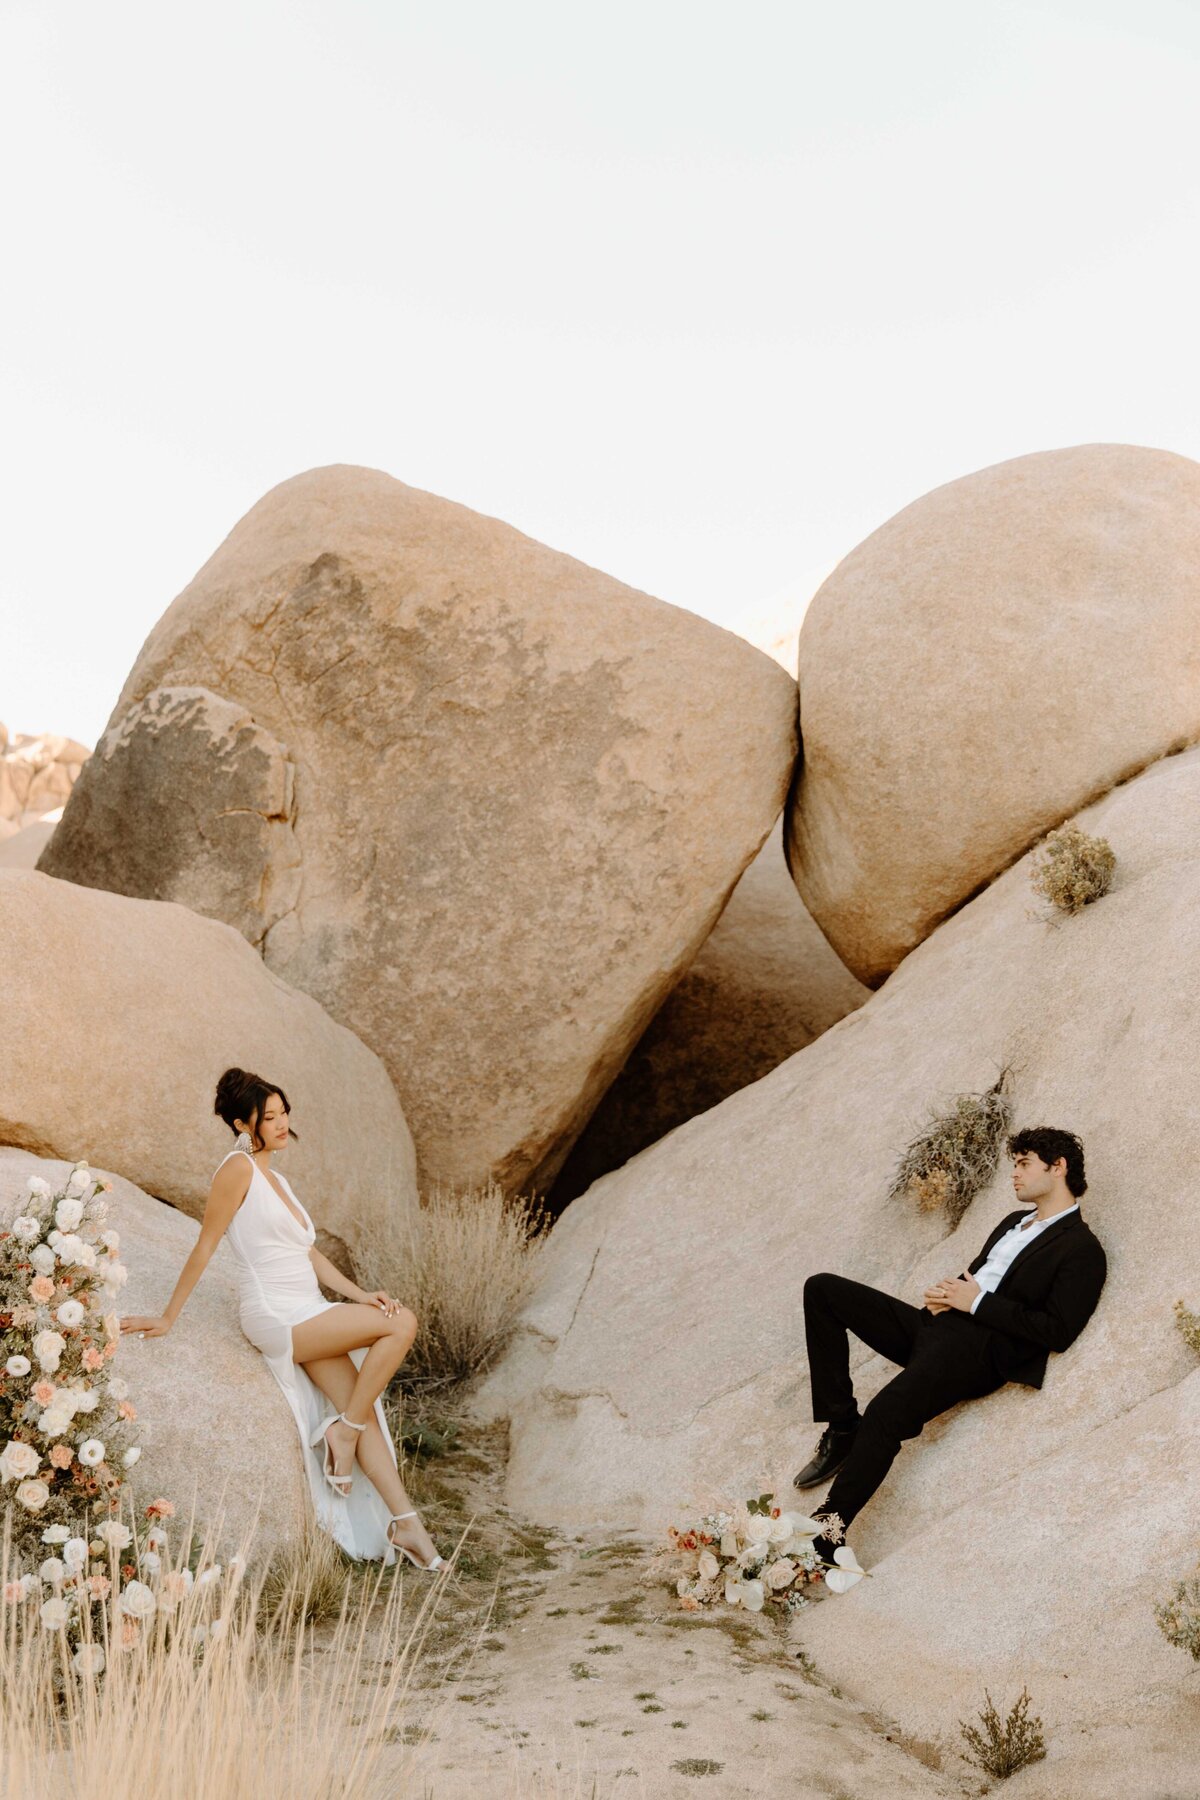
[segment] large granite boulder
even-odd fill
[[[1195,1470],[1200,1459],[1200,1366],[1174,1326],[1172,1302],[1197,1304],[1200,1020],[1195,970],[1200,967],[1200,749],[1163,760],[1080,816],[1116,850],[1115,888],[1075,918],[1049,917],[1034,899],[1026,857],[934,933],[870,1000],[780,1067],[597,1184],[568,1210],[552,1234],[544,1279],[513,1349],[481,1394],[482,1409],[512,1415],[509,1501],[557,1524],[615,1521],[660,1529],[698,1497],[784,1491],[815,1443],[803,1339],[802,1282],[828,1268],[919,1303],[929,1280],[961,1270],[1012,1203],[1007,1162],[948,1236],[944,1217],[887,1195],[895,1162],[933,1103],[985,1087],[1008,1065],[1017,1124],[1054,1123],[1081,1133],[1090,1181],[1082,1209],[1109,1254],[1109,1278],[1096,1315],[1068,1352],[1052,1357],[1043,1391],[1013,1385],[946,1415],[902,1451],[885,1485],[855,1523],[851,1541],[875,1577],[804,1619],[803,1636],[819,1664],[922,1732],[970,1711],[982,1692],[1055,1691],[1055,1714],[1086,1720],[1184,1673],[1187,1662],[1157,1634],[1151,1607],[1196,1561]],[[861,1403],[896,1371],[859,1345],[853,1358]]]
[[[135,900],[58,881],[36,871],[0,870],[0,989],[4,996],[4,1051],[0,1059],[0,1141],[52,1157],[83,1158],[116,1170],[148,1192],[198,1217],[204,1208],[213,1171],[233,1143],[229,1130],[212,1112],[216,1081],[226,1066],[246,1067],[282,1084],[292,1107],[297,1139],[282,1164],[321,1232],[331,1255],[357,1257],[374,1238],[404,1229],[416,1201],[415,1151],[398,1101],[382,1064],[351,1032],[330,1020],[317,1003],[270,973],[237,931],[174,904]]]
[[[12,734],[0,723],[0,842],[62,807],[90,753],[85,745],[57,734]]]
[[[870,993],[842,964],[803,906],[787,870],[777,827],[743,875],[709,937],[648,1028],[571,1151],[550,1196],[558,1210],[598,1179],[687,1121],[766,1074],[868,998]]]
[[[310,1503],[297,1431],[288,1405],[263,1357],[240,1333],[231,1253],[222,1242],[173,1330],[164,1338],[141,1341],[123,1338],[115,1367],[129,1383],[142,1455],[130,1478],[142,1503],[161,1495],[172,1500],[183,1519],[193,1512],[198,1533],[220,1528],[220,1540],[229,1551],[252,1539],[256,1559],[295,1539],[303,1529]],[[118,1231],[129,1279],[120,1296],[119,1311],[128,1314],[159,1314],[198,1235],[195,1223],[89,1159],[96,1173],[111,1180],[110,1225]],[[57,1188],[70,1173],[70,1162],[43,1158],[21,1150],[0,1147],[0,1216],[11,1216],[30,1175],[40,1175]]]
[[[545,1186],[637,1038],[702,942],[780,809],[794,762],[796,692],[787,674],[737,637],[532,541],[506,525],[363,468],[313,470],[272,490],[239,524],[153,630],[40,867],[72,881],[169,898],[236,924],[277,974],[317,999],[383,1057],[401,1097],[427,1182],[465,1182],[492,1170],[509,1187]],[[164,796],[185,823],[163,826]]]
[[[1167,452],[1117,445],[1091,445],[1024,456],[935,489],[886,523],[843,561],[816,594],[803,621],[799,653],[803,766],[789,809],[789,857],[801,896],[841,957],[863,981],[875,987],[936,924],[1062,820],[1163,754],[1200,738],[1200,630],[1196,602],[1200,565],[1200,464]]]

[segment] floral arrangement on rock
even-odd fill
[[[772,1604],[792,1613],[809,1604],[809,1590],[821,1584],[834,1593],[844,1593],[868,1573],[859,1565],[853,1551],[840,1541],[845,1529],[836,1515],[816,1519],[777,1507],[770,1492],[733,1507],[713,1509],[682,1531],[673,1526],[668,1529],[669,1547],[663,1554],[672,1565],[684,1564],[674,1586],[682,1609],[692,1611],[720,1601],[755,1613]],[[818,1555],[813,1541],[820,1536],[837,1545],[832,1563]]]
[[[125,1476],[141,1454],[130,1438],[136,1412],[124,1381],[112,1371],[121,1336],[114,1301],[128,1274],[119,1259],[118,1233],[106,1228],[110,1184],[93,1176],[85,1162],[78,1162],[59,1191],[38,1175],[30,1177],[15,1216],[0,1219],[0,1492],[14,1502],[14,1541],[20,1547],[50,1524],[67,1525],[83,1514],[116,1513]]]
[[[174,1516],[175,1506],[161,1498],[149,1503],[136,1530],[119,1518],[109,1518],[96,1526],[90,1539],[76,1535],[64,1523],[47,1526],[39,1536],[45,1555],[38,1568],[1,1584],[5,1630],[58,1633],[63,1662],[82,1678],[100,1676],[113,1651],[128,1651],[146,1642],[148,1633],[162,1638],[183,1628],[198,1651],[224,1633],[230,1603],[245,1570],[244,1558],[234,1557],[225,1566],[200,1556],[195,1570],[184,1557],[173,1563],[163,1520]]]

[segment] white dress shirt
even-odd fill
[[[993,1292],[1016,1258],[1026,1246],[1050,1225],[1079,1210],[1077,1201],[1073,1206],[1066,1208],[1044,1220],[1037,1220],[1035,1213],[1033,1223],[1020,1220],[996,1241],[982,1266],[975,1273],[973,1278],[982,1290],[970,1307],[971,1314],[975,1313],[985,1293]]]

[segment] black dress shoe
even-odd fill
[[[799,1489],[821,1485],[835,1474],[847,1460],[857,1435],[857,1424],[851,1427],[839,1429],[831,1425],[827,1426],[821,1437],[813,1457],[794,1477],[793,1485]]]

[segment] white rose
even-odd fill
[[[88,1438],[82,1442],[78,1450],[78,1457],[81,1464],[86,1467],[96,1467],[103,1461],[105,1454],[105,1444],[97,1438]]]
[[[38,1332],[34,1337],[32,1346],[34,1354],[39,1366],[43,1371],[51,1373],[57,1369],[66,1341],[58,1332],[49,1329]]]
[[[43,1582],[56,1586],[60,1584],[66,1573],[66,1564],[57,1557],[52,1557],[45,1560],[39,1568],[39,1574]]]
[[[32,1366],[28,1358],[20,1354],[9,1357],[5,1366],[6,1372],[10,1377],[17,1378],[25,1377],[31,1372]]]
[[[78,1167],[73,1172],[68,1181],[67,1188],[68,1195],[79,1196],[86,1192],[93,1184],[92,1178],[85,1167]]]
[[[96,1528],[95,1537],[110,1548],[118,1551],[127,1547],[132,1542],[133,1534],[130,1528],[119,1520],[107,1520]]]
[[[139,1446],[131,1446],[124,1454],[122,1461],[124,1467],[129,1468],[133,1467],[139,1459],[141,1454],[141,1450]]]
[[[774,1592],[783,1591],[792,1581],[796,1572],[796,1566],[785,1558],[778,1558],[766,1570],[766,1583]]]
[[[59,1306],[56,1313],[56,1317],[59,1323],[65,1327],[70,1328],[75,1327],[82,1323],[85,1317],[85,1309],[77,1299],[69,1299]]]
[[[0,1477],[5,1483],[14,1480],[23,1481],[34,1475],[40,1465],[41,1457],[33,1447],[19,1440],[11,1440],[0,1455]]]
[[[41,1535],[41,1541],[48,1545],[62,1545],[66,1543],[71,1535],[66,1525],[56,1524],[46,1528]]]
[[[60,1598],[52,1598],[41,1606],[39,1614],[44,1630],[59,1630],[64,1628],[68,1622],[69,1610],[67,1602]]]
[[[81,1678],[94,1678],[103,1673],[105,1665],[105,1655],[103,1647],[98,1644],[90,1643],[81,1646],[72,1656],[72,1666]]]
[[[152,1616],[156,1609],[156,1598],[149,1586],[137,1580],[129,1582],[121,1594],[118,1606],[121,1613],[136,1620],[143,1620]]]
[[[43,1509],[50,1499],[50,1489],[44,1481],[34,1479],[23,1481],[16,1490],[16,1500],[30,1512],[37,1512]]]
[[[38,1243],[32,1251],[30,1258],[32,1265],[37,1273],[43,1275],[51,1275],[54,1271],[56,1264],[56,1257],[53,1248],[48,1244]]]
[[[759,1545],[765,1543],[768,1539],[773,1522],[769,1517],[761,1514],[755,1514],[750,1517],[745,1534],[749,1544]]]
[[[88,1546],[85,1539],[77,1537],[67,1539],[63,1546],[62,1555],[65,1564],[69,1572],[76,1573],[85,1566],[88,1558]]]
[[[78,1199],[66,1198],[59,1202],[54,1215],[56,1225],[62,1232],[74,1232],[83,1219],[83,1203]]]
[[[47,1198],[51,1193],[50,1185],[42,1178],[37,1176],[31,1176],[26,1183],[27,1191],[31,1194]]]
[[[31,1243],[40,1238],[42,1229],[39,1220],[29,1215],[19,1215],[13,1219],[10,1229],[17,1241],[24,1244]]]
[[[112,1398],[119,1402],[127,1398],[129,1391],[128,1383],[122,1377],[114,1376],[109,1383],[109,1391]]]
[[[767,1542],[773,1545],[784,1544],[793,1534],[793,1529],[789,1518],[785,1515],[781,1515],[779,1519],[770,1519],[767,1537]]]

